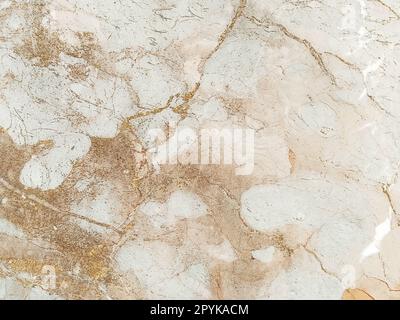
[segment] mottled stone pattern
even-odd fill
[[[0,0],[0,299],[400,299],[400,180],[400,0]],[[254,132],[254,168],[245,174],[238,174],[236,163],[176,162],[154,163],[148,152],[175,139],[178,128],[201,130],[232,128]],[[153,128],[165,133],[164,139],[153,139],[149,133]],[[193,154],[195,148],[189,143],[177,153]]]

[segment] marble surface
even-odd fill
[[[0,299],[400,299],[400,182],[398,178],[400,162],[400,2],[396,0],[127,0],[0,0]],[[245,159],[185,162],[179,157],[194,155],[195,141],[179,139],[186,128],[196,137],[201,132],[250,132],[244,144],[249,152]],[[173,143],[181,145],[172,157],[170,151]],[[238,147],[240,136],[228,151]],[[165,133],[155,138],[151,132]],[[162,157],[166,149],[170,158]]]

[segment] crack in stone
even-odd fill
[[[382,191],[386,197],[390,205],[390,207],[392,211],[396,216],[397,214],[397,213],[391,198],[390,194],[388,190],[390,186],[385,184],[384,183],[381,187]]]
[[[318,65],[325,75],[329,78],[332,85],[337,86],[337,82],[335,76],[331,72],[326,66],[323,60],[321,53],[316,50],[310,41],[301,38],[291,32],[283,25],[275,22],[270,19],[263,21],[253,16],[247,18],[248,20],[254,23],[259,26],[268,26],[266,27],[272,26],[277,27],[284,35],[293,40],[303,45],[310,53]]]
[[[392,8],[384,2],[381,0],[374,0],[374,1],[379,3],[384,7],[390,11],[394,16],[395,14],[396,19],[398,20],[400,19],[400,15]]]

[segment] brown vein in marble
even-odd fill
[[[354,69],[362,73],[359,67],[355,65],[354,64],[349,62],[343,58],[336,54],[328,51],[326,51],[323,53],[334,57],[338,59],[338,60],[352,69]]]
[[[234,28],[239,18],[242,16],[247,4],[247,0],[240,0],[240,4],[236,10],[232,19],[218,39],[218,43],[216,46],[208,55],[202,62],[199,67],[200,79],[190,91],[186,93],[183,97],[184,102],[180,105],[176,107],[174,111],[181,114],[184,119],[187,115],[188,109],[191,108],[189,104],[198,91],[201,85],[201,81],[204,75],[204,70],[207,63],[217,51],[218,51]]]
[[[140,118],[149,116],[150,115],[154,115],[162,112],[170,107],[172,102],[175,98],[179,97],[179,94],[171,96],[170,96],[165,105],[160,107],[159,107],[149,110],[137,113],[134,115],[127,117],[125,121],[129,122],[129,121]]]
[[[365,275],[366,278],[375,280],[381,283],[386,287],[389,292],[400,292],[400,289],[395,289],[391,288],[387,282],[379,278],[372,276]]]
[[[240,0],[240,4],[236,10],[234,15],[232,19],[224,31],[219,37],[217,46],[213,49],[200,66],[200,70],[201,78],[202,78],[204,71],[205,65],[210,58],[217,52],[233,29],[236,24],[238,20],[242,15],[243,14],[247,4],[247,0]]]
[[[197,92],[200,86],[200,82],[197,82],[192,90],[191,90],[185,94],[184,95],[182,98],[184,102],[181,104],[177,106],[172,109],[175,113],[177,113],[181,115],[182,119],[186,117],[188,113],[188,111],[190,107],[190,102],[193,98]]]
[[[400,15],[391,7],[381,0],[374,0],[374,1],[379,3],[387,9],[398,19],[400,19]]]
[[[254,16],[246,18],[254,23],[259,26],[268,26],[266,27],[272,26],[276,27],[285,35],[289,38],[303,45],[310,53],[318,65],[325,75],[329,78],[332,85],[337,86],[337,82],[335,76],[329,70],[326,66],[323,60],[321,53],[317,51],[311,43],[307,40],[299,37],[291,32],[283,25],[275,22],[270,19],[263,21],[259,19]]]
[[[0,183],[9,190],[33,201],[42,206],[46,207],[46,208],[63,215],[69,215],[74,217],[96,225],[110,229],[111,229],[116,232],[119,233],[120,231],[111,225],[105,223],[99,222],[91,218],[86,217],[70,212],[66,212],[59,209],[42,199],[41,199],[34,195],[23,192],[17,188],[8,183],[7,181],[0,177]]]
[[[368,93],[368,89],[364,79],[363,78],[364,87],[367,93],[366,95],[369,101],[370,100],[373,104],[373,105],[390,117],[395,119],[396,118],[392,113],[387,110],[377,101],[375,97]],[[336,54],[331,52],[326,51],[324,53],[333,57],[334,57],[347,66],[352,69],[355,70],[362,75],[363,71],[358,66],[354,64],[349,62],[343,58]]]
[[[387,185],[382,185],[381,187],[382,191],[387,199],[389,203],[391,209],[394,214],[397,215],[398,213],[396,211],[390,195],[389,190],[388,192],[389,186]]]

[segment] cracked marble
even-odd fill
[[[400,2],[395,0],[216,0],[144,0],[139,2],[127,0],[0,0],[0,299],[400,299],[399,221],[400,199],[399,165],[400,161],[400,81]],[[187,127],[194,130],[230,128],[254,130],[254,169],[249,175],[235,175],[235,165],[168,163],[155,170],[147,151],[174,138],[174,130]],[[158,141],[147,134],[154,128],[165,132],[165,141]]]

